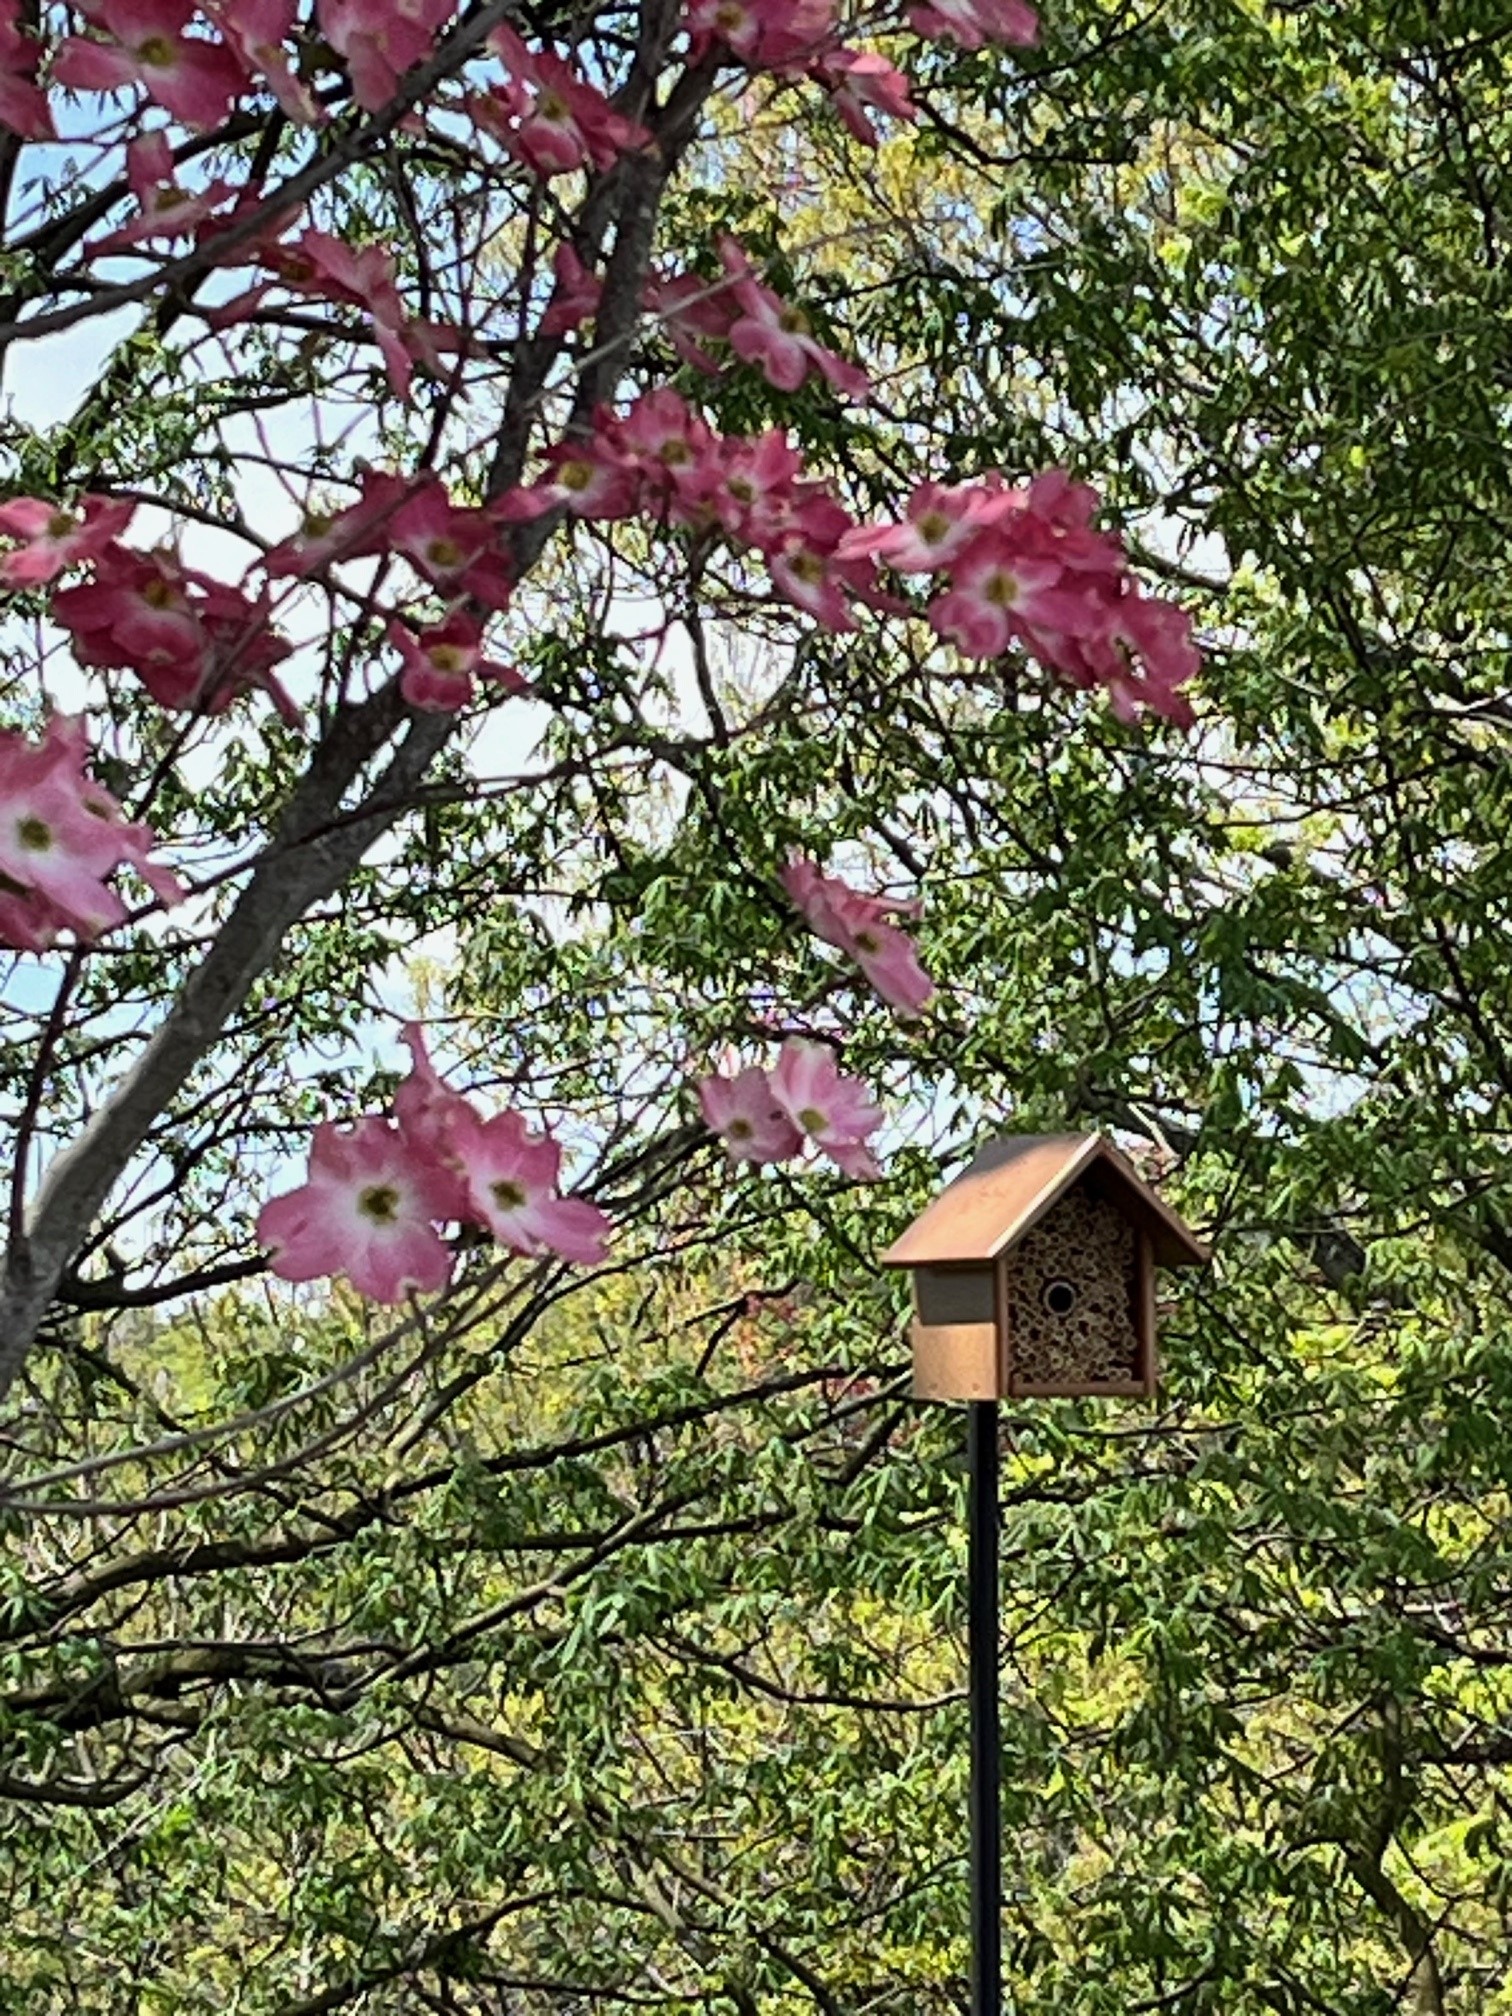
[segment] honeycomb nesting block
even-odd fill
[[[914,1391],[923,1398],[985,1400],[1024,1395],[1152,1395],[1156,1384],[1155,1267],[1204,1265],[1207,1250],[1107,1141],[1098,1136],[1033,1136],[991,1141],[883,1255],[883,1265],[909,1268],[914,1286]]]

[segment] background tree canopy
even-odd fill
[[[875,1256],[984,1132],[1115,1127],[1219,1255],[1165,1310],[1159,1404],[1015,1403],[1006,1448],[1004,1714],[1009,2008],[1070,2016],[1511,2011],[1512,1488],[1512,996],[1508,190],[1512,23],[1477,1],[1056,0],[1034,52],[927,50],[914,69],[921,118],[870,153],[772,79],[726,105],[661,212],[661,249],[704,270],[723,227],[766,255],[825,335],[887,362],[867,425],[812,387],[784,396],[735,376],[699,392],[721,427],[786,423],[866,513],[916,480],[1065,465],[1102,488],[1135,551],[1195,613],[1207,655],[1197,732],[1131,727],[1024,667],[933,679],[916,625],[801,638],[714,560],[691,594],[685,558],[634,528],[553,548],[520,616],[520,662],[555,700],[542,748],[455,751],[343,898],[316,909],[157,1128],[134,1183],[114,1197],[8,1404],[0,1718],[6,2008],[29,2012],[709,2011],[709,2016],[930,2016],[964,2007],[965,1732],[961,1417],[909,1401],[899,1293]],[[282,1171],[315,1117],[369,1107],[397,1075],[373,1029],[409,987],[479,1074],[579,1115],[595,1194],[621,1228],[610,1264],[589,1273],[471,1254],[451,1297],[395,1322],[337,1290],[295,1293],[254,1275],[250,1170]],[[915,1029],[858,1006],[846,1058],[894,1098],[894,1146],[882,1184],[731,1174],[688,1099],[688,1064],[784,1000],[821,1019],[838,980],[776,898],[781,859],[835,847],[923,893],[937,1009]],[[172,305],[102,354],[95,388],[56,423],[5,423],[14,487],[132,484],[186,513],[234,519],[249,415],[303,391],[286,350],[219,382],[174,343]],[[189,939],[95,962],[54,1044],[41,1136],[65,1140],[181,978]],[[294,737],[263,716],[225,730],[213,775],[175,774],[162,721],[130,723],[205,852],[256,827],[295,774]],[[402,133],[328,194],[343,232],[411,227],[417,269],[443,229],[457,165]],[[0,1097],[17,1114],[50,1001],[11,977]],[[634,638],[637,606],[680,614],[687,662],[649,658]],[[532,225],[513,217],[488,256],[509,265]]]

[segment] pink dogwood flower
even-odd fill
[[[867,1144],[867,1138],[883,1120],[883,1109],[873,1101],[863,1080],[841,1073],[834,1053],[828,1045],[793,1037],[786,1040],[768,1082],[776,1103],[798,1130],[849,1175],[867,1181],[881,1174],[879,1165]]]
[[[651,276],[642,292],[642,306],[659,324],[680,358],[706,375],[717,376],[722,368],[718,357],[706,347],[709,342],[727,342],[731,325],[738,312],[728,280],[710,281],[695,273],[686,273],[668,277]]]
[[[0,0],[0,126],[24,139],[49,139],[57,137],[47,96],[37,79],[42,45],[20,21],[20,0]]]
[[[585,265],[569,241],[563,240],[556,247],[551,261],[556,283],[553,293],[539,324],[539,331],[544,337],[571,333],[597,313],[602,291],[602,283]]]
[[[941,485],[926,482],[911,492],[902,524],[858,526],[843,536],[838,550],[846,557],[868,554],[902,572],[936,571],[947,567],[973,541],[985,525],[1002,515],[1007,492],[985,484]]]
[[[445,1083],[429,1058],[422,1024],[411,1022],[404,1025],[401,1036],[412,1056],[411,1071],[396,1090],[392,1107],[406,1145],[431,1171],[436,1179],[435,1216],[461,1223],[470,1222],[471,1214],[466,1185],[460,1172],[456,1138],[458,1130],[481,1123],[483,1117],[468,1099]]]
[[[74,510],[34,498],[15,498],[0,506],[0,532],[24,542],[0,559],[0,582],[11,587],[27,587],[49,582],[69,566],[98,559],[127,527],[137,507],[133,501],[86,494]]]
[[[412,483],[402,476],[369,468],[360,472],[360,497],[355,504],[334,513],[307,507],[301,531],[270,550],[262,564],[269,577],[307,578],[340,561],[377,554],[387,549],[390,523],[412,489]]]
[[[1039,22],[1035,10],[1024,0],[931,0],[931,4],[912,4],[907,11],[910,24],[921,36],[948,38],[964,49],[975,50],[990,42],[1030,47],[1038,40]]]
[[[264,85],[290,119],[299,124],[315,124],[324,116],[312,95],[293,70],[286,44],[295,31],[299,0],[199,0],[204,12],[223,36],[250,83]]]
[[[551,1251],[566,1259],[593,1266],[603,1259],[611,1224],[603,1212],[586,1200],[557,1195],[561,1147],[551,1136],[534,1131],[517,1111],[505,1110],[484,1121],[458,1121],[452,1137],[454,1158],[466,1184],[471,1216],[490,1230],[501,1244],[527,1256]]]
[[[508,562],[499,545],[495,519],[485,510],[454,505],[441,479],[431,474],[420,482],[389,519],[386,542],[391,551],[402,553],[426,581],[449,597],[469,594],[495,611],[507,607],[513,586]]]
[[[864,399],[870,395],[870,381],[866,373],[817,341],[810,332],[809,319],[801,308],[785,302],[759,279],[746,254],[733,238],[721,240],[720,257],[732,281],[732,294],[738,312],[729,329],[729,343],[740,357],[758,365],[770,383],[782,390],[796,390],[814,368],[845,398]]]
[[[357,103],[366,111],[380,111],[393,101],[402,77],[433,52],[438,35],[455,11],[455,0],[317,0],[316,20],[323,37],[347,65]]]
[[[715,1074],[700,1080],[697,1089],[702,1113],[709,1128],[720,1137],[731,1161],[761,1164],[788,1160],[801,1150],[805,1137],[777,1103],[765,1070],[753,1065],[731,1076]]]
[[[1187,612],[1168,600],[1146,596],[1131,580],[1122,595],[1093,609],[1091,633],[1081,638],[1030,636],[1028,640],[1035,654],[1075,685],[1102,684],[1117,717],[1131,723],[1144,707],[1182,727],[1191,726],[1196,719],[1190,703],[1180,689],[1200,670],[1201,656],[1191,636],[1191,621]]]
[[[0,942],[24,950],[46,951],[66,929],[86,941],[125,920],[127,906],[104,878],[122,865],[131,865],[165,905],[182,900],[186,892],[175,876],[149,858],[156,839],[145,825],[126,822],[118,801],[85,772],[90,747],[82,718],[52,715],[38,745],[13,732],[0,732]]]
[[[897,928],[898,917],[917,915],[917,905],[864,895],[837,877],[823,873],[813,860],[795,854],[780,872],[784,888],[815,935],[853,959],[881,997],[901,1014],[917,1016],[934,996],[934,984],[923,968],[914,943]]]
[[[726,439],[720,449],[718,474],[711,496],[711,506],[727,533],[763,551],[777,545],[793,525],[798,483],[803,469],[802,455],[789,441],[784,430],[773,428],[756,437]]]
[[[632,405],[618,429],[618,441],[625,454],[639,464],[643,477],[641,506],[670,507],[685,523],[701,517],[701,507],[719,478],[719,441],[705,421],[673,389],[660,388],[640,396]]]
[[[52,615],[70,634],[74,656],[81,665],[134,671],[161,706],[197,713],[220,714],[250,686],[265,687],[286,720],[298,725],[298,711],[270,670],[291,648],[269,624],[265,602],[253,603],[236,588],[183,566],[169,548],[143,554],[115,545],[98,557],[96,580],[64,590],[53,598]]]
[[[429,711],[456,711],[470,704],[475,696],[478,678],[496,682],[511,694],[529,691],[529,685],[514,668],[484,658],[481,625],[460,610],[448,617],[444,623],[423,630],[417,636],[396,619],[389,625],[388,639],[399,651],[404,664],[400,690],[407,704]]]
[[[200,129],[213,129],[223,121],[245,85],[241,66],[225,42],[185,33],[196,12],[195,0],[74,0],[98,35],[66,38],[53,63],[53,81],[68,88],[110,93],[136,84],[175,118]]]
[[[862,144],[877,147],[880,136],[870,115],[873,110],[912,124],[919,116],[911,100],[909,80],[880,54],[839,46],[822,56],[809,72],[829,93],[833,106],[852,135]]]
[[[1082,610],[1076,595],[1060,587],[1063,571],[1057,560],[1029,550],[995,526],[978,537],[953,564],[950,589],[930,603],[927,614],[937,633],[954,641],[966,655],[981,658],[999,657],[1032,626],[1052,630],[1076,625]]]
[[[788,601],[812,614],[824,627],[839,633],[857,628],[849,600],[852,596],[886,613],[903,613],[908,605],[877,590],[875,564],[868,556],[846,557],[839,550],[840,542],[853,521],[834,498],[812,486],[803,486],[791,504],[787,523],[762,548],[773,584]]]
[[[405,340],[409,319],[399,297],[394,259],[377,244],[354,247],[328,233],[310,228],[290,248],[279,266],[280,277],[307,292],[332,301],[357,307],[367,314],[393,390],[400,399],[408,399],[412,378],[412,357]]]
[[[123,226],[91,242],[89,249],[99,255],[120,250],[153,239],[171,240],[192,235],[236,193],[231,184],[217,177],[199,191],[184,188],[177,180],[172,150],[166,133],[159,129],[128,142],[126,152],[127,180],[138,205],[138,215]]]
[[[690,59],[697,64],[712,46],[723,46],[750,68],[790,72],[812,62],[832,37],[839,0],[689,0],[683,22],[690,35]]]
[[[603,93],[577,75],[570,65],[550,51],[530,51],[514,30],[502,24],[491,37],[489,46],[511,74],[505,84],[470,96],[467,103],[470,116],[501,143],[509,154],[544,178],[588,167],[605,173],[622,153],[651,144],[647,130],[616,112]]]
[[[559,508],[586,519],[616,519],[634,515],[640,504],[639,471],[623,449],[618,422],[610,410],[602,407],[594,415],[594,433],[562,441],[547,452],[545,473],[531,486],[519,486],[500,497],[491,508],[501,523],[527,521]]]
[[[419,1155],[399,1127],[384,1118],[367,1117],[346,1128],[327,1121],[315,1127],[306,1184],[267,1202],[259,1214],[255,1236],[270,1253],[270,1270],[281,1278],[297,1282],[343,1274],[360,1294],[382,1304],[401,1303],[411,1292],[436,1293],[450,1281],[454,1257],[433,1221],[447,1216],[451,1200],[445,1176]]]

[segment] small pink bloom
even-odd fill
[[[422,1025],[413,1021],[404,1025],[402,1036],[412,1056],[411,1073],[398,1085],[393,1104],[402,1137],[419,1162],[431,1170],[437,1185],[434,1216],[447,1220],[467,1223],[471,1217],[466,1186],[459,1169],[456,1143],[457,1130],[481,1124],[482,1117],[473,1104],[446,1084],[429,1058]]]
[[[905,1016],[917,1016],[934,996],[934,985],[920,963],[915,945],[896,926],[898,916],[914,914],[916,906],[864,895],[837,877],[825,875],[811,859],[793,855],[780,874],[785,889],[815,935],[853,959],[883,999]]]
[[[640,508],[640,472],[623,448],[618,420],[605,408],[594,415],[595,432],[560,442],[547,452],[545,473],[533,485],[512,489],[491,507],[495,516],[503,523],[527,521],[559,508],[588,519],[613,519],[631,516]]]
[[[0,532],[25,542],[0,560],[0,582],[12,587],[31,586],[47,582],[69,566],[99,558],[127,526],[137,507],[133,501],[91,495],[83,497],[75,511],[36,498],[16,498],[0,506]]]
[[[523,1255],[552,1251],[567,1259],[593,1266],[603,1259],[610,1226],[604,1213],[587,1201],[556,1195],[562,1149],[550,1136],[534,1132],[519,1113],[505,1110],[486,1120],[457,1125],[453,1138],[455,1159],[466,1183],[471,1215],[488,1228],[502,1244]]]
[[[833,105],[849,131],[863,145],[878,146],[880,137],[869,113],[874,110],[911,123],[918,117],[911,100],[908,79],[880,54],[839,46],[816,61],[810,74],[829,91]]]
[[[37,81],[41,45],[32,32],[20,24],[20,0],[0,0],[0,125],[24,139],[54,139],[55,131],[47,95]]]
[[[316,21],[324,38],[348,66],[357,103],[367,111],[380,111],[394,99],[402,77],[433,52],[438,36],[455,11],[455,0],[317,0]]]
[[[765,1071],[753,1065],[732,1076],[712,1075],[701,1080],[697,1089],[704,1118],[710,1129],[720,1137],[731,1160],[759,1164],[785,1161],[801,1151],[804,1136],[777,1104]]]
[[[387,529],[388,548],[403,554],[426,581],[448,596],[470,594],[496,611],[508,606],[512,584],[508,562],[499,544],[494,518],[484,510],[453,505],[443,482],[432,474],[422,479],[392,516]]]
[[[361,472],[359,501],[343,510],[334,513],[307,508],[302,531],[271,549],[262,565],[269,577],[308,577],[337,562],[381,553],[387,548],[390,522],[413,488],[408,478],[367,468]]]
[[[286,719],[297,724],[298,713],[270,670],[289,653],[289,645],[268,623],[266,603],[253,603],[237,589],[183,566],[169,548],[142,554],[114,545],[98,557],[95,581],[63,590],[53,598],[52,615],[70,634],[74,656],[81,665],[134,671],[161,705],[209,715],[223,712],[241,692],[256,684],[268,690]]]
[[[614,111],[604,94],[578,76],[568,64],[549,51],[530,51],[513,28],[499,26],[489,44],[511,74],[506,84],[469,97],[466,105],[475,122],[496,137],[512,156],[544,178],[589,167],[605,173],[623,152],[651,144],[648,131]]]
[[[1058,587],[1063,571],[1058,561],[1029,552],[994,526],[979,535],[953,565],[951,588],[930,603],[927,614],[937,633],[952,640],[968,657],[993,658],[1003,655],[1028,626],[1057,627],[1076,623],[1080,611],[1076,595]]]
[[[907,606],[877,592],[875,563],[868,557],[846,558],[837,549],[852,521],[836,500],[814,486],[803,486],[810,494],[797,496],[790,506],[787,522],[762,546],[772,581],[784,598],[809,612],[825,627],[837,632],[851,631],[857,626],[849,604],[852,596],[889,613],[899,613]]]
[[[528,683],[513,668],[484,658],[481,626],[464,612],[455,612],[441,625],[429,627],[416,636],[396,619],[389,625],[388,639],[399,650],[404,664],[400,690],[407,704],[430,711],[457,711],[472,702],[478,677],[494,681],[513,693],[529,691]]]
[[[1124,721],[1133,721],[1143,707],[1185,728],[1196,718],[1181,688],[1194,677],[1201,664],[1187,612],[1168,600],[1146,597],[1131,580],[1122,596],[1103,607],[1097,629],[1082,640],[1030,638],[1037,656],[1076,684],[1096,682],[1106,687],[1115,714]],[[1076,675],[1084,667],[1087,679]]]
[[[231,184],[217,177],[199,191],[185,189],[176,179],[173,155],[166,133],[159,129],[128,142],[126,153],[128,183],[138,202],[138,216],[109,234],[91,242],[89,249],[98,254],[116,251],[154,238],[167,240],[194,235],[209,218],[236,193]]]
[[[838,550],[846,557],[868,554],[902,572],[935,571],[946,567],[970,544],[984,526],[1002,513],[1004,492],[979,484],[949,486],[927,483],[918,486],[909,497],[904,523],[896,525],[863,525],[843,535]]]
[[[800,69],[813,61],[832,38],[839,0],[689,0],[683,20],[691,39],[690,60],[698,63],[711,46],[723,46],[751,68],[786,72]]]
[[[344,1273],[359,1293],[384,1305],[402,1302],[410,1292],[438,1292],[451,1280],[452,1255],[433,1221],[447,1215],[446,1185],[392,1122],[371,1116],[345,1128],[328,1121],[315,1128],[307,1180],[302,1187],[269,1201],[258,1216],[257,1239],[271,1251],[270,1271],[291,1282]]]
[[[620,424],[616,438],[623,452],[639,464],[645,480],[643,503],[666,502],[684,521],[701,516],[701,507],[720,477],[719,442],[708,426],[673,389],[661,388],[638,397]]]
[[[778,1062],[769,1079],[772,1096],[794,1125],[848,1174],[867,1181],[880,1174],[880,1168],[867,1145],[867,1138],[883,1120],[883,1109],[872,1100],[862,1079],[841,1073],[833,1051],[825,1044],[790,1037],[783,1045]]]
[[[201,0],[202,9],[226,40],[250,84],[262,83],[293,122],[303,124],[315,124],[324,116],[312,95],[294,72],[286,44],[295,32],[299,0]]]
[[[732,292],[738,312],[728,331],[731,346],[744,360],[758,364],[770,383],[782,390],[795,391],[816,367],[837,392],[848,398],[865,399],[871,390],[867,374],[812,337],[809,320],[802,309],[784,301],[760,281],[740,245],[728,236],[721,241],[720,256],[733,281]]]
[[[1035,10],[1023,0],[931,0],[931,4],[912,4],[907,11],[910,24],[921,36],[948,38],[964,49],[975,50],[990,42],[1030,47],[1038,40],[1039,24]]]
[[[0,940],[30,950],[43,950],[65,929],[88,941],[126,918],[125,904],[103,879],[123,863],[134,867],[165,905],[182,899],[185,892],[175,877],[148,858],[155,838],[145,825],[127,823],[117,800],[87,775],[88,742],[80,718],[52,715],[39,745],[33,745],[17,733],[0,732],[0,894],[5,898]]]
[[[797,486],[803,467],[802,453],[791,445],[783,429],[771,429],[756,437],[727,439],[720,448],[718,477],[711,496],[711,505],[727,533],[763,551],[777,545],[793,524]]]
[[[603,284],[584,264],[570,242],[563,240],[553,253],[552,266],[556,282],[552,296],[539,324],[540,335],[549,336],[571,333],[597,313]]]
[[[706,346],[708,342],[726,342],[738,310],[728,281],[708,281],[698,274],[688,273],[665,278],[654,276],[648,280],[642,294],[642,308],[659,323],[679,357],[706,375],[717,376],[722,365]]]
[[[223,121],[245,85],[241,65],[223,42],[190,35],[185,32],[196,11],[194,0],[75,0],[75,4],[99,33],[99,38],[70,37],[63,42],[53,63],[53,80],[69,88],[111,93],[136,84],[175,118],[200,129],[213,129]]]
[[[404,337],[409,322],[398,293],[395,266],[392,257],[376,244],[354,247],[326,232],[310,229],[286,251],[278,267],[280,277],[302,290],[328,300],[360,307],[371,319],[374,335],[393,390],[402,399],[408,399],[412,374],[412,359]]]

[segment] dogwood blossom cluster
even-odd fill
[[[302,719],[275,673],[292,648],[278,625],[284,601],[318,581],[333,599],[354,588],[349,563],[374,563],[361,577],[359,632],[374,685],[388,680],[411,711],[448,714],[528,689],[489,638],[510,608],[541,533],[637,518],[687,546],[701,566],[720,549],[764,571],[773,595],[836,634],[875,618],[920,621],[969,660],[1025,653],[1073,686],[1107,689],[1116,713],[1191,718],[1184,690],[1198,664],[1184,613],[1144,593],[1090,488],[1052,470],[1022,485],[995,471],[910,496],[902,520],[861,523],[782,426],[723,433],[707,417],[700,392],[621,389],[642,357],[671,347],[690,385],[747,373],[727,411],[753,390],[865,405],[874,395],[867,372],[816,335],[810,304],[789,281],[779,288],[749,245],[713,235],[699,272],[652,267],[647,243],[613,305],[620,327],[571,346],[584,370],[602,341],[614,395],[591,409],[591,396],[511,488],[468,487],[448,463],[423,469],[344,464],[355,470],[312,486],[303,524],[260,554],[235,583],[190,566],[171,538],[149,549],[127,545],[132,499],[94,492],[72,503],[22,495],[0,503],[0,588],[42,601],[80,667],[141,688],[176,715],[217,716],[248,695],[267,693],[291,727]],[[297,330],[305,365],[335,341],[370,354],[374,401],[419,422],[430,398],[449,426],[493,373],[539,355],[528,424],[569,410],[553,346],[600,320],[622,250],[634,242],[623,217],[601,203],[619,183],[660,173],[673,87],[617,94],[561,48],[512,24],[420,77],[453,27],[470,17],[454,0],[77,0],[24,19],[20,0],[0,0],[0,124],[24,141],[55,135],[44,80],[70,93],[125,96],[109,142],[124,178],[83,227],[77,292],[114,284],[90,260],[154,264],[189,250],[194,278],[170,299],[218,338],[233,372],[269,329]],[[467,1234],[592,1265],[603,1257],[610,1224],[595,1204],[560,1194],[561,1146],[513,1110],[487,1114],[442,1080],[417,1024],[405,1030],[413,1064],[389,1110],[314,1130],[305,1182],[262,1208],[257,1230],[274,1273],[292,1282],[343,1275],[360,1294],[390,1305],[449,1282]],[[365,223],[338,233],[313,197],[291,202],[259,148],[247,181],[212,136],[253,96],[277,103],[280,150],[338,114],[343,148],[371,128],[434,138],[449,173],[482,162],[529,218],[520,278],[411,283],[400,255]],[[83,722],[54,714],[40,742],[0,731],[0,945],[44,952],[65,935],[86,942],[127,919],[112,878],[123,866],[167,904],[185,891],[150,855],[156,843],[89,775]],[[883,122],[917,118],[908,77],[878,52],[842,40],[840,0],[684,0],[675,52],[696,84],[732,70],[821,91],[856,142],[876,147]],[[883,1110],[860,1078],[844,1073],[833,1044],[788,1034],[771,1065],[743,1063],[702,1078],[697,1096],[730,1159],[787,1163],[808,1153],[869,1180],[880,1173],[872,1142]],[[906,928],[918,904],[865,894],[801,854],[781,870],[788,897],[823,944],[833,947],[900,1017],[930,1005],[934,985]],[[898,0],[878,27],[899,26],[966,53],[1036,41],[1038,19],[1026,0]],[[467,482],[479,487],[485,440],[471,442]],[[447,457],[458,445],[439,423],[430,454]],[[642,321],[627,337],[624,304],[638,302]]]
[[[921,964],[915,945],[898,927],[898,918],[918,916],[918,902],[867,896],[851,888],[841,878],[824,874],[812,860],[794,855],[782,870],[783,887],[815,935],[853,959],[884,1001],[904,1016],[917,1016],[934,996],[934,984]]]
[[[156,840],[146,825],[128,822],[118,801],[86,772],[90,744],[81,718],[53,714],[38,744],[19,734],[0,731],[0,943],[36,952],[48,950],[64,933],[86,942],[127,917],[126,904],[105,878],[124,865],[131,866],[164,905],[180,901],[186,892],[175,876],[149,857]]]
[[[363,1296],[387,1305],[446,1287],[452,1275],[455,1254],[441,1228],[448,1223],[484,1230],[509,1250],[529,1257],[549,1253],[587,1265],[603,1259],[610,1227],[606,1215],[587,1200],[559,1195],[561,1145],[510,1109],[487,1116],[444,1082],[430,1060],[421,1026],[410,1023],[404,1033],[414,1061],[388,1115],[367,1116],[348,1126],[326,1121],[315,1129],[305,1184],[266,1203],[257,1219],[257,1239],[269,1251],[271,1272],[295,1283],[341,1274]]]
[[[602,172],[611,167],[622,152],[642,149],[652,142],[648,130],[616,113],[603,93],[575,73],[571,66],[549,51],[530,51],[515,30],[503,25],[490,38],[489,47],[502,61],[508,74],[505,83],[469,97],[468,110],[477,128],[492,135],[513,158],[544,179],[590,167]]]
[[[885,1116],[862,1079],[841,1071],[834,1051],[828,1044],[790,1036],[783,1044],[776,1064],[769,1072],[756,1064],[728,1074],[715,1073],[699,1081],[697,1091],[705,1122],[722,1141],[731,1160],[759,1165],[790,1161],[810,1147],[818,1149],[850,1177],[870,1181],[882,1173],[868,1141]]]
[[[82,665],[108,671],[127,670],[136,675],[158,703],[169,710],[208,714],[223,713],[241,693],[251,688],[265,689],[291,724],[299,721],[298,711],[271,669],[289,655],[289,644],[269,622],[266,599],[254,601],[240,589],[184,565],[172,548],[137,551],[113,541],[89,549],[94,578],[53,595],[52,618],[69,633],[74,658]]]
[[[1120,719],[1133,720],[1142,706],[1182,724],[1194,718],[1181,689],[1200,665],[1187,615],[1174,603],[1145,596],[1115,535],[1093,529],[1098,493],[1055,469],[1022,486],[1008,486],[996,472],[977,482],[948,486],[927,483],[914,490],[901,524],[858,528],[841,536],[836,551],[840,560],[879,560],[900,572],[942,576],[945,588],[929,600],[925,614],[935,631],[971,658],[998,659],[1016,644],[1074,687],[1104,686]]]

